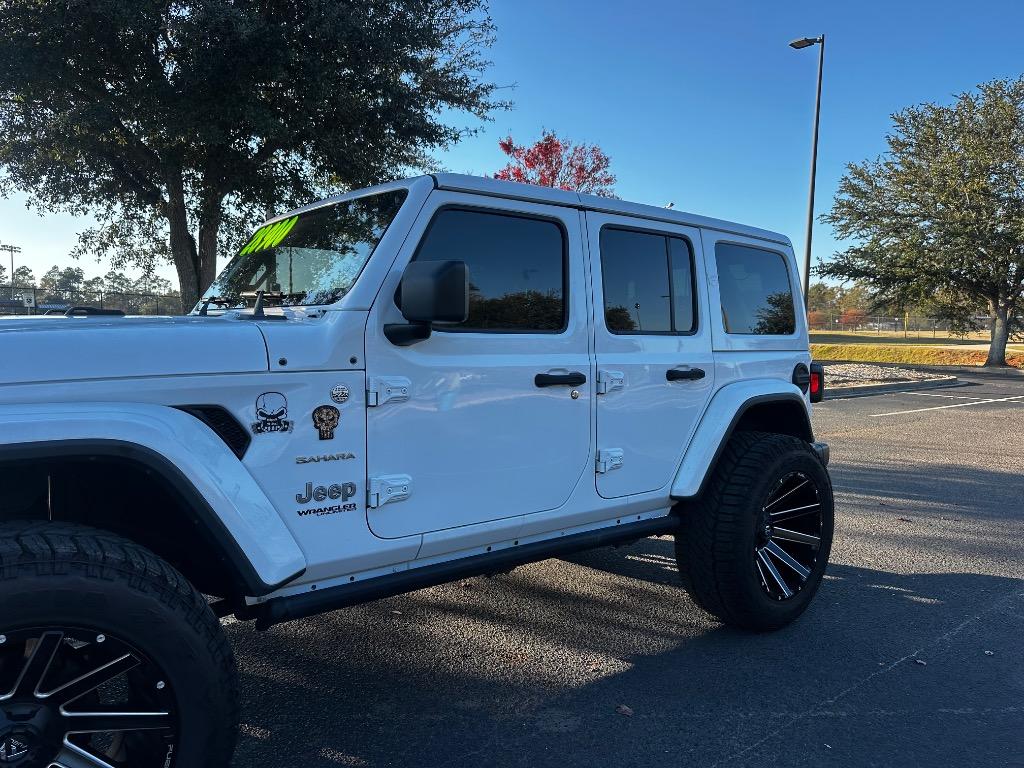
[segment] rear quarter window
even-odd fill
[[[794,301],[786,259],[780,252],[731,243],[719,242],[715,247],[723,323],[726,333],[746,335],[792,335],[796,331]]]

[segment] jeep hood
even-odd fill
[[[264,372],[269,369],[265,340],[256,323],[235,318],[201,317],[106,317],[58,318],[38,317],[0,320],[0,384],[220,373]]]

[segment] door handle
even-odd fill
[[[666,371],[666,380],[671,381],[683,380],[694,381],[702,379],[706,376],[704,369],[694,368],[684,369],[674,368]]]
[[[573,372],[565,374],[540,373],[535,376],[535,384],[537,387],[560,386],[571,386],[575,387],[586,383],[586,375],[580,372]]]

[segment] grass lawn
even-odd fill
[[[875,344],[863,342],[847,343],[818,343],[818,335],[811,335],[811,353],[814,360],[821,361],[872,362],[917,365],[979,366],[984,364],[988,351],[980,349],[960,349],[950,348],[947,341],[941,345]],[[1015,367],[1024,368],[1024,351],[1007,349],[1007,362]]]
[[[989,342],[990,336],[988,332],[971,333],[964,337],[954,336],[945,331],[938,331],[934,337],[931,331],[909,331],[906,337],[900,332],[887,331],[880,333],[872,331],[809,331],[812,343],[833,344],[866,343],[871,344],[901,345],[906,344],[916,345],[927,344],[958,345],[975,345]]]

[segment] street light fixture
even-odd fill
[[[819,38],[801,38],[792,41],[789,45],[795,49],[802,49],[815,44],[819,41]]]
[[[816,96],[813,130],[812,153],[810,174],[806,242],[804,264],[804,279],[803,283],[805,302],[809,291],[812,237],[817,155],[819,128],[823,64],[825,45],[825,35],[823,34],[816,38],[802,38],[794,40],[789,43],[790,47],[799,50],[818,44],[819,50]]]
[[[10,245],[0,244],[0,251],[9,251],[11,263],[10,286],[10,298],[12,302],[14,299],[14,254],[21,254],[21,248],[16,246]]]

